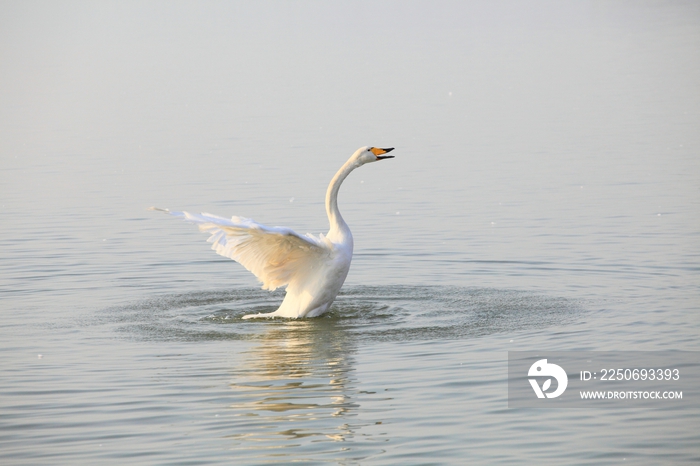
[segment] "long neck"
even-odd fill
[[[345,179],[357,166],[351,157],[338,171],[330,182],[326,195],[325,204],[330,226],[328,237],[335,241],[352,240],[352,236],[349,228],[342,217],[338,208],[337,199],[340,186]]]

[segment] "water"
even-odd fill
[[[119,3],[24,4],[2,4],[0,45],[0,458],[4,464],[256,464],[293,462],[356,464],[438,463],[521,464],[697,463],[700,459],[700,407],[528,410],[507,408],[507,352],[556,350],[699,351],[700,214],[700,9],[694,2],[519,2],[335,4]],[[283,294],[264,292],[241,266],[214,254],[197,228],[145,209],[151,205],[245,217],[314,234],[328,229],[322,204],[327,182],[349,155],[363,144],[397,148],[395,159],[357,169],[342,186],[339,205],[355,236],[355,256],[346,284],[328,316],[317,319],[264,322],[240,320],[243,314],[275,310]]]

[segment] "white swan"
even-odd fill
[[[321,315],[327,311],[337,295],[348,273],[353,253],[353,238],[349,228],[338,210],[337,199],[340,186],[346,177],[355,169],[365,164],[393,157],[386,154],[394,148],[362,147],[355,152],[333,177],[327,189],[325,204],[330,226],[328,234],[316,236],[308,234],[302,236],[290,229],[282,227],[268,227],[249,219],[235,216],[228,219],[205,213],[171,212],[166,209],[150,208],[167,212],[197,224],[200,230],[212,234],[208,240],[217,253],[237,261],[256,276],[263,284],[262,289],[273,290],[286,284],[286,295],[280,307],[272,313],[245,315],[244,319],[264,317],[284,317],[291,318],[314,317]]]

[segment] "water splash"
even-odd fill
[[[241,318],[244,314],[273,311],[282,300],[283,292],[270,293],[259,289],[241,289],[230,291],[204,291],[167,295],[104,310],[116,324],[118,332],[136,339],[196,341],[213,340],[246,340],[269,339],[272,328],[283,331],[279,338],[287,338],[290,331],[305,333],[310,336],[339,331],[346,337],[358,341],[394,341],[448,339],[475,337],[526,328],[541,328],[564,323],[582,312],[584,308],[581,302],[564,298],[504,289],[436,286],[357,286],[344,289],[327,315],[313,319],[291,320],[284,319],[245,321]]]

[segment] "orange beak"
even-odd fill
[[[393,148],[384,148],[386,149],[373,147],[370,149],[372,153],[374,153],[378,160],[390,158],[394,158],[394,156],[389,156],[383,155],[395,149]]]

